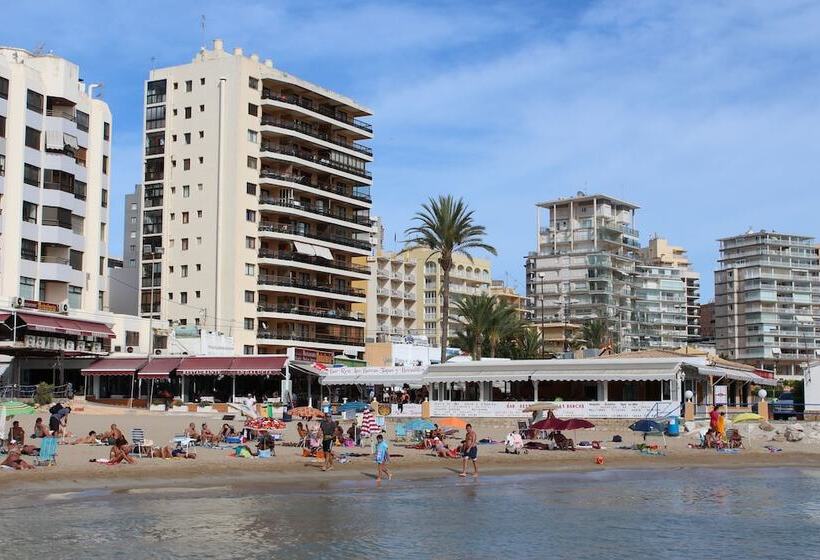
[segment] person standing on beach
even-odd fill
[[[461,477],[466,477],[467,460],[470,459],[474,470],[473,476],[478,478],[477,455],[477,436],[471,425],[472,424],[466,424],[466,434],[465,439],[462,445],[462,460],[463,464],[462,471],[459,475]]]
[[[320,424],[320,428],[322,433],[322,446],[324,458],[324,464],[321,470],[325,471],[333,469],[333,454],[332,450],[333,444],[333,440],[335,436],[336,424],[329,413],[325,414]]]
[[[709,415],[710,419],[710,428],[715,431],[718,431],[718,423],[720,416],[720,405],[714,405],[712,410]]]
[[[388,445],[384,440],[383,435],[379,434],[376,439],[377,443],[376,447],[375,460],[377,464],[377,474],[376,481],[380,482],[383,474],[387,476],[388,480],[392,480],[392,474],[387,467],[387,463],[389,462],[389,452]]]

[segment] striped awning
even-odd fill
[[[208,357],[185,357],[177,368],[176,373],[181,376],[192,375],[225,375],[230,373],[230,368],[234,358],[230,357],[206,356]]]
[[[41,315],[21,312],[23,313],[17,313],[17,318],[23,322],[28,329],[40,331],[81,336],[93,336],[109,338],[114,338],[115,334],[106,324],[97,322],[74,319],[62,316],[57,316]]]
[[[138,370],[147,362],[147,358],[104,358],[94,362],[86,368],[81,370],[81,374],[85,376],[116,376],[135,375]]]
[[[139,379],[167,379],[174,370],[178,367],[182,360],[182,357],[161,357],[149,360],[143,368],[138,373]]]

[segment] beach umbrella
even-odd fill
[[[369,437],[381,433],[381,429],[376,422],[373,412],[368,407],[363,413],[362,424],[360,428],[360,433],[361,437]]]
[[[764,419],[761,415],[754,413],[748,412],[737,414],[732,420],[733,424],[748,423],[749,425],[747,429],[747,436],[749,440],[751,445],[752,434],[752,430],[751,423],[764,421]]]
[[[437,424],[441,427],[453,428],[461,430],[466,428],[467,422],[462,419],[454,417],[449,417],[437,420]]]
[[[426,420],[420,419],[415,419],[410,421],[405,424],[405,428],[410,431],[423,431],[435,429],[435,425],[431,422]]]
[[[306,419],[324,417],[324,413],[316,408],[305,406],[301,407],[294,408],[290,411],[290,415]]]
[[[563,430],[573,430],[573,437],[576,443],[577,441],[577,434],[574,432],[579,429],[585,429],[594,428],[594,424],[587,420],[578,418],[572,418],[564,420]]]
[[[566,429],[565,426],[567,421],[558,418],[552,415],[549,416],[549,417],[543,420],[533,423],[530,427],[531,429],[536,430],[558,431]]]
[[[5,417],[10,417],[18,415],[32,415],[36,413],[35,408],[28,404],[17,401],[7,401],[0,403],[0,407],[5,411],[3,415]]]
[[[644,433],[644,440],[647,434],[658,434],[662,435],[665,447],[666,443],[663,426],[655,420],[645,419],[637,421],[628,427],[631,431]]]

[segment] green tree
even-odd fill
[[[515,359],[540,359],[542,356],[542,336],[538,330],[522,326],[509,341],[508,346],[510,348],[508,357]]]
[[[33,397],[34,402],[39,405],[43,405],[50,404],[53,400],[53,393],[54,385],[42,382],[35,386],[35,392]]]
[[[582,330],[582,338],[586,343],[588,348],[601,348],[607,344],[609,340],[609,331],[607,322],[602,319],[594,319],[584,324]]]
[[[518,310],[513,306],[507,302],[502,300],[493,298],[493,302],[489,319],[489,323],[486,330],[486,338],[489,345],[490,357],[495,358],[500,343],[505,340],[512,339],[521,327],[521,321]]]
[[[459,344],[462,349],[470,352],[474,360],[480,360],[486,336],[492,327],[494,319],[495,305],[495,299],[485,294],[479,295],[466,295],[456,301],[455,310],[459,327],[451,342]]]
[[[496,250],[484,241],[486,233],[485,227],[475,223],[474,213],[461,198],[457,199],[450,195],[436,197],[430,198],[414,216],[416,225],[407,229],[406,250],[417,248],[425,248],[431,250],[431,258],[437,258],[442,277],[441,358],[441,363],[446,362],[449,328],[450,295],[449,291],[450,275],[453,265],[454,254],[463,254],[472,260],[471,251],[475,249],[481,249],[495,256]]]

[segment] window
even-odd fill
[[[246,355],[253,355],[254,353],[254,346],[252,345],[244,345],[243,348],[243,353]]]
[[[105,271],[105,257],[100,257],[99,260],[99,275],[104,275]]]
[[[174,221],[175,219],[175,213],[170,213],[170,221]]]
[[[36,92],[32,90],[27,90],[27,108],[38,113],[43,114],[43,95]]]
[[[0,176],[5,176],[5,156],[4,154],[0,154]]]
[[[201,271],[201,264],[196,264],[196,271]]]
[[[136,260],[132,258],[133,259],[129,259],[129,266],[133,268],[134,267],[136,266]]]
[[[201,245],[202,243],[202,237],[197,237],[196,239],[197,245]]]
[[[106,122],[104,122],[103,131],[103,137],[105,141],[109,141],[110,139],[110,123]]]
[[[188,300],[188,296],[187,292],[181,292],[180,295],[180,303],[183,304],[187,304]]]
[[[195,296],[197,299],[200,298],[201,294],[202,293],[198,290],[196,291],[195,292]]]
[[[20,279],[19,296],[25,299],[34,299],[34,292],[35,280],[34,278],[24,277],[21,276]]]
[[[40,150],[41,131],[40,131],[30,127],[26,127],[25,132],[25,145],[36,150]]]
[[[246,183],[246,190],[247,194],[256,196],[256,184],[250,183]]]
[[[203,77],[201,78],[200,79],[200,83],[201,85],[205,85],[205,78]]]
[[[77,270],[82,270],[83,266],[83,252],[71,249],[69,253],[69,263],[72,269]]]
[[[203,211],[201,210],[197,210],[197,218],[202,218],[203,216]]]
[[[191,166],[191,162],[190,158],[185,158],[183,161],[183,170],[190,170]]]
[[[136,239],[136,233],[135,231],[131,231],[130,236],[131,239]]]
[[[146,94],[146,104],[152,104],[165,102],[166,97],[166,80],[159,80],[148,82]]]
[[[254,330],[254,319],[252,318],[244,318],[244,329],[249,330]]]
[[[190,119],[192,116],[192,108],[190,107],[185,107],[184,111],[185,113],[185,119]]]
[[[258,106],[254,104],[249,103],[248,106],[248,114],[253,116],[257,116],[258,114]]]
[[[246,210],[246,220],[250,222],[255,222],[256,220],[256,212],[252,210]]]
[[[189,223],[189,212],[182,212],[182,223],[185,224]]]
[[[189,242],[188,238],[182,238],[181,241],[181,250],[185,251],[188,250]]]
[[[188,80],[185,82],[186,92],[191,92],[192,90],[192,80]]]
[[[125,331],[125,346],[139,346],[139,331]]]
[[[175,108],[172,109],[172,114],[173,116],[177,116],[178,114],[178,110]]]
[[[182,192],[183,198],[189,198],[190,196],[190,186],[188,185],[184,185],[182,188]]]
[[[257,78],[253,77],[249,77],[249,87],[254,90],[258,89],[258,85],[259,81]]]
[[[37,223],[37,214],[38,206],[35,204],[27,201],[23,201],[22,214],[22,221],[30,223]]]
[[[131,203],[130,208],[132,211],[136,211],[137,209],[137,203]]]
[[[191,133],[184,133],[184,138],[185,144],[191,145]]]
[[[167,299],[169,300],[173,300],[173,292],[169,292],[168,295]]]
[[[103,312],[104,308],[104,296],[105,292],[103,291],[99,291],[98,294],[98,310]]]
[[[146,109],[146,129],[148,130],[160,128],[165,128],[166,109],[165,105],[159,105],[161,106],[150,107]],[[79,118],[79,111],[77,115]],[[79,127],[79,120],[78,122],[78,129]]]
[[[177,134],[172,134],[172,142],[176,142],[177,140]]]
[[[199,108],[200,108],[200,112],[204,112],[205,110],[205,105],[200,105]]]
[[[258,141],[258,132],[250,129],[248,129],[247,133],[248,141],[252,142],[253,143],[257,143]]]
[[[244,301],[248,303],[254,303],[255,299],[255,292],[250,290],[246,290],[245,292],[244,290]]]
[[[6,117],[1,115],[0,116],[0,138],[4,138],[5,137],[6,125]]]
[[[40,186],[40,168],[29,164],[24,164],[24,183],[38,187]]]
[[[174,82],[173,86],[174,90],[177,90],[179,85],[178,82]]]
[[[69,308],[76,309],[80,308],[82,304],[82,287],[69,285],[68,288],[68,302]]]
[[[246,236],[245,241],[245,247],[248,249],[255,249],[256,247],[256,238],[248,236]]]
[[[188,276],[188,265],[181,265],[180,270],[181,277],[183,277],[183,278]]]
[[[196,186],[198,187],[198,191],[203,191],[203,185],[204,184],[200,183]]]
[[[131,216],[130,219],[130,223],[132,224],[136,224],[137,222],[137,217],[135,216]]]
[[[248,276],[254,276],[255,274],[255,265],[250,263],[245,263],[245,275]]]
[[[204,138],[205,134],[206,133],[202,130],[200,130],[199,133],[199,137],[200,139]]]
[[[199,156],[198,158],[198,162],[201,164],[205,163],[204,162],[204,158],[203,156]]]
[[[108,156],[104,155],[103,154],[102,161],[102,170],[103,174],[108,174],[109,170],[109,160]]]
[[[172,274],[173,274],[174,270],[174,266],[172,265],[170,266],[169,267],[169,273]]]
[[[251,169],[257,169],[257,159],[251,156],[247,156],[247,167]]]
[[[104,209],[108,207],[108,190],[106,189],[101,189],[101,205]],[[131,223],[136,223],[136,218],[132,216],[133,222]]]
[[[9,80],[6,78],[0,77],[0,98],[7,99],[8,97]]]

